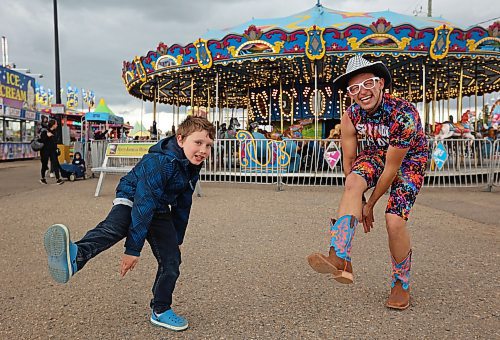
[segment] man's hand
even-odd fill
[[[122,257],[120,267],[120,274],[123,278],[129,270],[133,270],[137,264],[139,260],[139,257],[134,256],[125,254]]]
[[[374,218],[373,215],[373,207],[370,203],[365,203],[364,205],[363,203],[362,214],[363,225],[364,231],[365,233],[370,232],[373,227]]]

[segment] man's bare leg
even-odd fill
[[[362,220],[362,197],[363,193],[367,190],[367,184],[364,178],[359,175],[354,173],[350,173],[346,179],[344,191],[339,206],[337,213],[337,218],[346,215],[351,215],[355,217],[360,221]]]

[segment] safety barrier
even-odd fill
[[[83,158],[86,163],[87,169],[91,169],[93,167],[97,167],[102,164],[105,157],[108,141],[102,140],[98,140],[100,141],[80,142],[78,141],[74,143],[74,151],[77,152],[77,151],[81,153]]]
[[[425,185],[432,187],[474,187],[489,186],[491,174],[499,171],[498,166],[496,170],[492,161],[493,149],[491,141],[487,139],[469,140],[471,139],[448,139],[444,140],[430,140],[430,160],[428,163]]]
[[[273,184],[280,190],[285,186],[321,186],[344,185],[343,165],[340,156],[340,140],[325,140],[287,139],[280,141],[250,138],[249,134],[241,134],[239,139],[215,139],[211,157],[205,162],[201,172],[201,180],[209,182],[248,183],[259,184]],[[429,140],[429,157],[424,185],[430,187],[483,187],[489,190],[500,185],[500,140],[492,141],[485,139],[447,139],[445,140]],[[108,142],[104,141],[95,141],[84,145],[87,168],[97,167],[102,164]],[[360,150],[365,146],[362,139],[359,143]]]
[[[329,158],[332,152],[340,154],[340,140],[319,140],[287,139],[282,141],[256,140],[220,139],[215,141],[212,158],[206,161],[201,173],[202,180],[216,182],[275,184],[280,189],[285,185],[342,185],[344,181],[343,165],[341,159],[333,162]],[[492,142],[487,139],[470,140],[466,139],[449,139],[445,140],[429,140],[429,157],[424,185],[430,187],[485,187],[489,188],[500,185],[500,176],[499,141]],[[364,141],[360,141],[359,146],[361,150],[364,146]],[[282,160],[281,164],[275,160]]]

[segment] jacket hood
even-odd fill
[[[189,166],[194,168],[198,170],[202,168],[202,163],[198,166],[191,163],[189,161],[186,157],[182,148],[179,146],[175,135],[164,139],[160,141],[156,144],[151,147],[148,152],[151,153],[159,153],[167,155],[174,159],[176,159],[181,162],[184,166],[188,167]]]
[[[154,153],[169,154],[175,158],[181,160],[183,159],[187,160],[184,153],[182,149],[178,144],[175,136],[172,136],[161,140],[156,144],[150,147],[148,151],[150,153]]]

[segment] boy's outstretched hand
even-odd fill
[[[134,256],[125,254],[122,257],[120,267],[120,273],[121,277],[124,277],[129,270],[133,270],[137,264],[139,260],[139,257]]]

